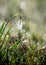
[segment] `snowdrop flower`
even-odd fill
[[[17,24],[17,29],[20,30],[22,30],[23,26],[23,23],[21,19],[20,20],[19,19],[17,23],[16,26]]]

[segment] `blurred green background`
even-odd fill
[[[46,37],[46,0],[0,0],[0,26],[1,24],[3,19],[7,20],[12,16],[16,14],[20,14],[22,16],[22,20],[26,23],[25,24],[29,23],[28,24],[30,27],[30,32],[40,33],[43,37]],[[14,30],[16,26],[16,21],[14,18],[14,22],[11,23],[13,23],[12,26]]]
[[[0,65],[3,63],[3,65],[5,64],[6,65],[46,65],[46,0],[0,0],[0,59],[1,57],[0,61]]]

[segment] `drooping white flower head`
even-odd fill
[[[23,26],[23,23],[21,19],[20,20],[19,19],[17,23],[16,26],[17,24],[17,29],[20,30],[22,30]]]

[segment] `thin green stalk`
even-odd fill
[[[5,30],[5,29],[10,21],[15,17],[17,17],[19,15],[15,15],[10,18],[8,19],[10,20],[6,20],[6,23],[2,31],[1,38],[3,34],[3,33]]]

